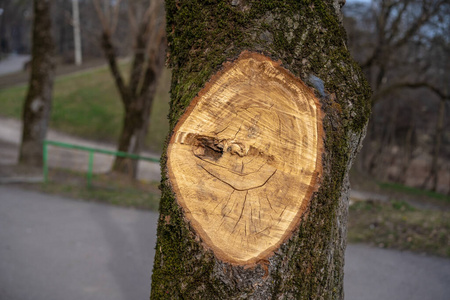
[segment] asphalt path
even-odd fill
[[[23,70],[24,66],[25,63],[31,59],[31,55],[10,54],[6,58],[0,61],[0,76],[5,74],[17,72]]]
[[[88,299],[103,300],[148,299],[150,288],[150,279],[154,253],[157,213],[147,212],[73,200],[9,187],[0,185],[0,300],[76,300]]]
[[[148,299],[150,289],[156,230],[157,214],[153,212],[133,210],[51,196],[33,191],[26,191],[10,185],[0,185],[0,300],[103,300],[121,300]],[[355,300],[387,299],[408,300],[423,299],[446,300],[450,298],[450,260],[358,245],[350,245],[346,253],[345,284],[346,299]]]

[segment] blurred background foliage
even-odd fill
[[[348,36],[348,44],[353,57],[359,62],[369,81],[373,90],[373,111],[363,148],[356,165],[357,170],[373,176],[379,180],[396,182],[410,186],[429,189],[446,194],[450,194],[450,120],[449,116],[450,98],[450,2],[445,0],[375,0],[371,1],[349,1],[344,7],[344,23]]]

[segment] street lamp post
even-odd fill
[[[80,22],[79,11],[78,0],[72,0],[73,19],[74,41],[75,63],[77,65],[81,65],[82,63],[82,52],[81,45],[80,26]]]

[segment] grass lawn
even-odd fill
[[[89,139],[107,142],[116,143],[122,126],[123,107],[112,78],[106,66],[98,69],[57,77],[54,84],[53,103],[50,124],[51,128],[73,135]],[[164,70],[155,98],[146,145],[147,149],[157,152],[161,152],[168,129],[168,119],[167,121],[170,80],[170,71]],[[27,86],[23,85],[0,90],[0,114],[7,117],[20,118],[23,104],[27,90]],[[122,64],[124,71],[130,64]]]
[[[392,183],[382,183],[378,182],[366,174],[357,172],[354,168],[350,173],[351,188],[385,196],[391,200],[387,202],[367,201],[356,202],[349,207],[348,242],[353,243],[364,243],[383,248],[387,248],[431,254],[450,258],[450,196]]]
[[[92,183],[92,187],[87,185],[86,173],[64,169],[49,169],[49,181],[46,183],[19,183],[25,188],[40,191],[46,193],[60,195],[74,199],[78,199],[125,207],[147,210],[157,211],[159,206],[160,192],[158,188],[159,182],[150,182],[134,180],[124,175],[113,173],[93,174]]]
[[[431,191],[407,186],[395,183],[385,182],[379,182],[378,185],[384,190],[393,193],[397,193],[405,195],[406,194],[418,197],[424,197],[428,198],[435,199],[435,202],[440,201],[444,203],[450,204],[450,195],[446,195]]]
[[[67,196],[67,197],[102,203],[119,206],[147,210],[158,211],[160,196],[159,191],[148,191],[130,186],[107,188],[99,186],[87,187],[86,185],[80,186],[75,186],[70,184],[58,183],[54,183],[48,184],[41,184],[36,188],[45,193]],[[156,187],[158,183],[151,183],[151,186]]]
[[[383,248],[389,248],[424,253],[446,257],[450,257],[450,210],[435,210],[419,209],[414,207],[403,201],[379,202],[367,201],[369,202],[357,202],[350,206],[349,219],[348,239],[350,243],[364,243]]]

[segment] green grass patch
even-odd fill
[[[126,189],[107,189],[95,186],[91,188],[74,186],[66,184],[56,183],[52,183],[50,184],[42,184],[39,189],[41,191],[47,193],[60,195],[72,198],[103,203],[113,205],[140,209],[157,211],[159,203],[159,195],[150,193],[147,193],[130,188]]]
[[[159,206],[160,194],[158,187],[159,182],[142,182],[130,179],[122,175],[110,173],[104,174],[94,174],[92,187],[88,187],[85,173],[68,170],[56,169],[51,169],[49,175],[49,182],[38,184],[26,184],[30,188],[37,189],[45,193],[61,195],[72,198],[103,203],[107,204],[140,209],[157,211]]]
[[[435,255],[446,257],[450,257],[450,212],[418,209],[403,201],[392,201],[387,203],[373,202],[357,202],[350,206],[348,236],[349,242],[354,243],[365,243],[384,248],[391,248]]]
[[[395,191],[412,195],[417,196],[424,196],[436,199],[445,201],[450,203],[450,196],[431,191],[407,186],[396,183],[392,183],[383,182],[378,184],[382,189],[386,190]]]
[[[84,138],[107,142],[116,143],[120,133],[124,111],[121,101],[112,77],[109,71],[105,66],[97,69],[77,73],[56,78],[54,85],[52,110],[50,122],[50,128]],[[149,133],[145,143],[148,150],[161,152],[168,129],[168,122],[167,118],[169,106],[170,71],[165,70],[156,93],[150,123]],[[27,90],[27,85],[23,85],[0,90],[0,115],[20,119]],[[129,64],[122,64],[125,74]]]

